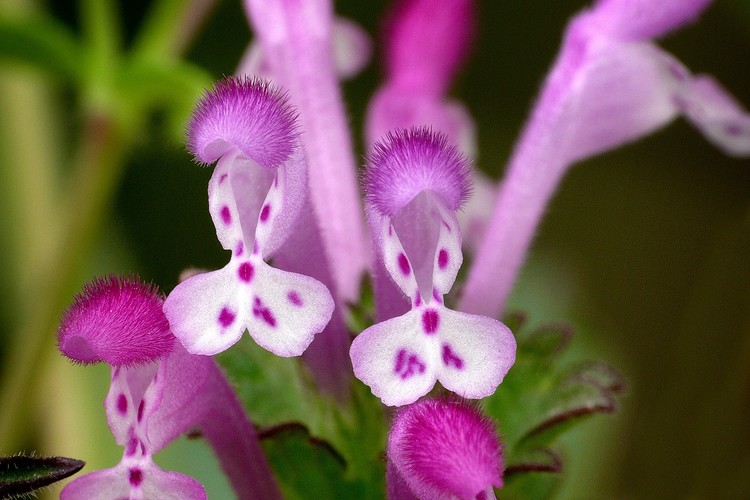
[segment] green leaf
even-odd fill
[[[619,374],[604,362],[568,362],[565,355],[573,337],[572,327],[564,324],[549,324],[533,330],[521,328],[523,317],[516,314],[517,360],[498,390],[484,401],[486,412],[499,422],[504,435],[508,485],[501,496],[505,498],[548,497],[558,485],[558,480],[549,478],[562,470],[562,462],[553,448],[558,437],[590,416],[600,413],[609,413],[616,409],[618,396],[623,392],[624,384]]]
[[[82,65],[84,60],[81,47],[73,35],[65,26],[58,22],[42,18],[12,19],[5,17],[0,17],[0,59],[9,59],[28,64],[68,80],[73,81],[77,80],[82,73]]]
[[[237,393],[255,424],[265,427],[291,422],[302,423],[313,436],[330,443],[343,458],[346,464],[346,477],[350,479],[362,479],[366,492],[376,498],[381,498],[383,493],[382,453],[385,447],[386,425],[381,405],[363,384],[353,381],[350,397],[347,401],[338,401],[317,391],[304,368],[295,359],[278,357],[262,349],[247,337],[217,358],[237,389]]]
[[[196,103],[203,93],[212,86],[212,78],[205,70],[188,62],[176,60],[154,60],[143,58],[135,58],[127,61],[122,67],[118,76],[119,91],[124,98],[142,107],[167,110],[168,128],[173,138],[181,143],[184,139],[184,132],[187,121]]]
[[[83,468],[85,461],[61,457],[44,457],[17,455],[8,457],[0,457],[0,498],[24,495],[35,491],[74,474]]]
[[[328,443],[311,437],[306,428],[299,424],[288,424],[268,429],[260,433],[261,442],[285,498],[292,499],[321,498],[359,498],[368,497],[375,498],[382,497],[382,492],[378,495],[367,495],[367,484],[361,480],[352,480],[345,477],[346,466],[344,460]],[[384,471],[379,472],[384,476]]]

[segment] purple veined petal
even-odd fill
[[[258,212],[255,234],[260,253],[265,258],[272,258],[288,240],[303,210],[311,210],[307,200],[307,176],[305,160],[300,146],[298,147],[284,166],[278,169],[276,176]],[[246,237],[245,242],[249,249],[250,243]]]
[[[742,157],[750,155],[750,116],[737,101],[722,88],[711,76],[699,76],[693,78],[679,91],[677,103],[687,119],[701,131],[706,138],[727,155]]]
[[[387,478],[402,479],[417,499],[480,498],[486,493],[494,497],[493,487],[503,487],[502,476],[503,467],[502,452],[495,429],[494,423],[475,407],[463,401],[450,399],[424,400],[399,410],[395,416],[389,436],[387,450],[389,469],[394,471]],[[388,498],[411,498],[407,495]]]
[[[213,355],[229,348],[240,339],[245,329],[250,313],[250,293],[236,282],[247,277],[252,277],[253,264],[246,265],[247,260],[242,258],[233,258],[228,265],[219,270],[197,275],[177,285],[165,300],[164,311],[169,321],[173,333],[189,352],[194,354]]]
[[[516,341],[510,330],[502,323],[486,316],[472,315],[442,308],[440,315],[441,368],[438,372],[438,379],[445,388],[465,398],[479,399],[493,394],[515,361]]]
[[[274,79],[288,90],[291,99],[298,109],[302,140],[308,165],[311,202],[320,231],[326,256],[331,269],[334,293],[338,300],[354,300],[358,297],[361,274],[365,270],[367,256],[364,227],[356,182],[356,165],[334,63],[332,44],[332,6],[330,0],[246,0],[245,5]]]
[[[598,30],[611,36],[624,40],[644,40],[656,38],[692,22],[711,4],[712,0],[598,0],[591,14]]]
[[[149,460],[144,463],[140,463],[136,466],[130,467],[122,463],[114,468],[96,471],[77,478],[66,486],[61,492],[60,496],[61,500],[110,500],[114,498],[156,498],[168,500],[203,499],[207,498],[205,491],[198,481],[188,476],[175,472],[168,472],[161,469]]]
[[[372,50],[372,42],[367,32],[352,20],[342,17],[334,18],[332,38],[334,61],[338,77],[344,81],[354,77],[364,69],[370,61]],[[262,47],[257,41],[253,41],[247,48],[237,69],[236,76],[251,75],[259,76],[265,79],[273,80],[269,66],[263,55]]]
[[[378,91],[369,104],[366,127],[366,140],[370,146],[386,138],[388,133],[394,130],[413,127],[428,127],[446,135],[449,143],[458,145],[461,152],[469,158],[477,158],[476,132],[473,120],[465,107],[458,102],[430,96],[417,92],[407,91],[393,84],[387,84]]]
[[[301,355],[312,341],[315,335],[323,330],[331,318],[334,307],[333,299],[325,285],[310,277],[273,268],[260,263],[255,270],[257,283],[253,287],[252,302],[249,306],[252,312],[248,316],[248,331],[255,341],[262,347],[279,356],[288,357]]]
[[[156,288],[133,277],[108,276],[95,279],[85,285],[82,292],[76,296],[73,303],[65,312],[57,334],[59,348],[62,353],[73,361],[86,364],[104,361],[111,365],[132,365],[148,363],[169,354],[175,341],[161,309],[163,300]]]
[[[146,365],[133,367],[112,367],[110,388],[104,403],[109,426],[117,444],[126,447],[133,436],[133,424],[142,420],[145,408],[144,397],[161,363],[151,363]],[[175,349],[180,349],[180,346],[175,346]]]
[[[389,79],[396,82],[401,89],[416,89],[419,93],[435,96],[442,95],[447,89],[451,80],[468,53],[474,30],[474,0],[445,0],[438,2],[427,0],[402,0],[397,2],[385,26],[386,54],[386,67]]]
[[[360,333],[353,341],[350,353],[355,375],[360,380],[371,388],[372,393],[388,406],[398,406],[412,403],[432,389],[436,380],[436,370],[439,365],[439,343],[435,337],[422,334],[422,310],[414,309],[404,315],[376,324]]]
[[[379,257],[389,277],[408,299],[415,298],[420,291],[412,266],[399,238],[388,217],[371,214],[371,227],[379,249]]]

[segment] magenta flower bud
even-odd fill
[[[388,464],[387,475],[388,497],[393,500],[410,498],[429,499],[457,499],[494,498],[493,486],[501,489],[503,468],[502,450],[493,421],[483,415],[475,406],[456,399],[423,400],[398,411],[393,422],[387,445]]]
[[[443,296],[450,291],[462,262],[461,235],[455,214],[469,193],[470,165],[467,159],[447,143],[446,138],[427,129],[413,129],[389,135],[385,142],[376,145],[365,175],[366,203],[376,251],[387,273],[410,302],[411,310],[400,316],[378,323],[359,334],[353,342],[350,353],[355,374],[387,405],[403,405],[413,402],[431,389],[438,379],[445,388],[469,398],[481,398],[492,394],[514,362],[516,343],[511,331],[497,320],[453,311],[444,306]]]
[[[386,59],[385,64],[388,77],[404,89],[417,88],[429,95],[438,96],[446,92],[451,81],[465,59],[474,36],[474,28],[475,8],[473,0],[442,0],[438,2],[431,0],[396,0],[385,25],[386,43]]]
[[[171,352],[175,340],[162,309],[163,299],[154,286],[142,282],[136,277],[108,276],[96,279],[84,286],[83,291],[75,296],[73,304],[65,311],[57,334],[59,349],[67,357],[77,363],[89,364],[103,361],[112,366],[129,366],[146,364],[166,356]]]
[[[295,113],[282,95],[270,85],[259,80],[236,78],[229,78],[221,82],[201,100],[188,126],[189,148],[200,162],[219,161],[209,182],[209,208],[221,245],[232,252],[230,262],[223,269],[193,276],[178,285],[166,299],[164,309],[173,332],[190,353],[211,355],[224,351],[239,340],[246,329],[259,345],[279,356],[299,356],[328,322],[333,312],[333,299],[325,286],[313,278],[273,268],[265,262],[277,252],[290,235],[305,205],[307,174],[301,146],[296,131]]]

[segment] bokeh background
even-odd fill
[[[617,414],[595,417],[565,438],[561,451],[566,461],[563,498],[750,498],[750,160],[728,159],[680,120],[645,140],[576,166],[565,179],[547,214],[510,304],[527,312],[533,322],[567,320],[576,327],[575,349],[583,355],[608,361],[625,375],[629,389]],[[86,125],[80,93],[70,85],[33,68],[0,57],[0,351],[4,375],[27,362],[13,346],[26,342],[27,327],[51,309],[56,316],[83,282],[101,273],[136,272],[168,292],[187,266],[219,267],[227,258],[217,243],[207,209],[206,186],[211,171],[194,165],[157,105],[118,153],[124,164],[94,213],[81,213],[80,227],[71,229],[74,240],[68,240],[66,221],[77,219],[78,204],[56,202],[77,188],[68,184],[74,163],[87,154],[79,138]],[[479,168],[498,180],[541,82],[556,53],[567,19],[590,3],[582,0],[486,0],[479,2],[478,37],[473,54],[452,93],[473,112],[479,132]],[[0,428],[0,434],[19,433],[12,449],[0,449],[0,455],[22,451],[73,456],[88,461],[87,470],[115,465],[121,453],[108,431],[101,404],[108,388],[108,367],[73,367],[56,353],[53,329],[47,325],[40,339],[40,356],[24,388],[23,430]],[[660,42],[694,71],[714,74],[746,107],[750,107],[750,0],[720,0],[695,24]],[[217,1],[184,54],[215,78],[232,74],[251,37],[239,0]],[[156,457],[161,466],[190,473],[206,484],[210,498],[224,498],[228,493],[214,461],[202,442],[182,440]],[[0,16],[24,16],[43,11],[76,33],[83,31],[79,3],[73,0],[0,0]],[[358,153],[362,152],[361,130],[366,105],[380,79],[377,58],[360,77],[343,85]],[[338,13],[354,18],[376,36],[386,1],[337,1]],[[119,4],[125,47],[132,43],[154,2],[135,0]]]

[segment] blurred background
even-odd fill
[[[0,456],[23,451],[83,458],[89,470],[113,466],[121,455],[106,425],[102,405],[109,383],[107,366],[78,367],[59,357],[53,333],[61,311],[84,282],[101,273],[135,272],[169,292],[186,266],[219,267],[226,261],[207,211],[206,185],[211,172],[192,163],[179,134],[202,83],[232,73],[252,37],[239,1],[131,1],[116,3],[122,44],[114,44],[118,30],[100,21],[105,3],[94,0],[0,0],[0,18],[53,20],[76,39],[100,44],[88,54],[84,74],[71,75],[61,34],[59,58],[37,57],[48,69],[0,56],[0,377]],[[629,389],[618,414],[595,417],[565,438],[566,478],[562,498],[749,498],[750,482],[750,160],[728,159],[680,120],[647,139],[574,167],[566,178],[547,213],[510,305],[527,312],[532,322],[567,320],[576,327],[575,349],[589,357],[605,360],[625,374]],[[541,82],[556,53],[567,19],[590,3],[582,0],[479,1],[479,29],[475,50],[452,94],[466,104],[478,123],[480,168],[498,180]],[[696,73],[712,73],[748,108],[750,104],[750,0],[720,0],[697,23],[660,42]],[[210,497],[223,498],[228,492],[213,458],[201,442],[182,439],[156,457],[160,466],[192,474],[205,484]],[[377,57],[363,74],[344,85],[353,136],[362,154],[361,130],[366,105],[380,79]],[[335,2],[339,14],[354,18],[375,36],[388,2]],[[34,50],[34,35],[0,33],[2,52]],[[121,54],[144,54],[142,66],[162,68],[146,78],[137,63],[120,74],[128,59]],[[181,23],[152,22],[157,8],[164,18],[186,11],[190,13]],[[43,23],[39,31],[56,36],[54,27]],[[181,57],[193,64],[183,69]]]

